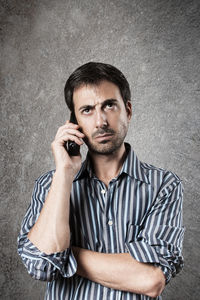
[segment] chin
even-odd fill
[[[119,140],[118,143],[113,143],[115,142],[110,143],[106,141],[104,143],[103,141],[100,145],[92,144],[88,144],[88,148],[91,153],[102,155],[110,155],[114,153],[120,148],[123,143],[123,141],[119,143]]]

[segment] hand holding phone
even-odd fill
[[[71,123],[75,120],[71,118],[69,122],[69,120],[63,125],[58,128],[57,132],[53,141],[51,144],[51,147],[53,154],[57,171],[62,170],[63,173],[63,170],[68,170],[69,174],[73,176],[78,172],[81,166],[82,161],[81,160],[81,155],[79,150],[80,148],[79,146],[83,144],[82,138],[83,139],[84,138],[84,134],[82,133],[80,128],[78,124]],[[76,142],[76,144],[71,144],[71,142]]]
[[[69,155],[70,156],[76,156],[80,155],[80,146],[73,141],[69,141],[71,140],[67,141],[64,145],[65,148]],[[70,122],[76,124],[77,124],[77,121],[74,113],[72,112],[70,116]]]

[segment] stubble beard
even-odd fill
[[[100,155],[110,155],[116,152],[121,146],[122,145],[127,134],[128,128],[126,124],[125,123],[121,123],[120,127],[117,133],[113,131],[113,138],[112,136],[111,140],[107,140],[99,142],[93,142],[93,139],[90,140],[88,137],[85,137],[84,140],[87,146],[88,146],[89,152]]]

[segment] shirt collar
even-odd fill
[[[120,177],[120,174],[125,173],[129,175],[131,177],[149,184],[149,181],[142,163],[138,158],[134,151],[128,143],[125,143],[126,150],[127,154],[127,156],[125,160],[119,175]]]
[[[140,161],[135,153],[131,147],[129,143],[125,143],[125,147],[126,149],[127,155],[120,172],[118,176],[118,177],[122,174],[124,173],[136,179],[144,182],[148,184],[149,184],[149,181],[142,163]],[[75,177],[74,181],[78,180],[86,176],[87,175],[89,175],[89,177],[93,177],[94,175],[92,170],[91,161],[88,153],[86,158],[81,167],[81,168]]]
[[[79,171],[76,175],[74,179],[74,181],[81,179],[88,175],[90,176],[88,177],[93,177],[93,173],[92,169],[91,162],[89,154],[89,152],[88,152],[85,160],[82,164],[82,165]]]

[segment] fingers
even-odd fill
[[[69,122],[68,120],[65,124],[60,127],[59,128],[56,135],[56,138],[61,136],[65,133],[72,134],[70,135],[75,135],[80,138],[83,138],[84,136],[84,135],[79,129],[78,131],[79,125],[77,124],[69,123]]]
[[[57,131],[57,134],[62,131],[65,130],[72,129],[76,129],[77,130],[80,126],[78,124],[70,123],[68,119],[65,124],[59,127]]]
[[[69,121],[71,120],[67,120],[65,124],[63,126],[67,125],[72,126],[76,125],[74,126],[79,127],[79,125],[75,123],[71,122]]]
[[[60,128],[57,133],[56,136],[56,138],[58,138],[62,136],[64,135],[62,134],[66,134],[66,133],[70,135],[74,135],[80,138],[83,138],[84,136],[84,134],[78,130],[76,129],[67,128],[63,127],[64,128]]]
[[[82,145],[83,143],[82,137],[83,139],[85,135],[79,130],[78,131],[79,126],[78,124],[70,123],[68,119],[65,124],[65,125],[60,126],[57,132],[54,140],[56,144],[64,145],[65,142],[69,140],[73,141],[79,145]]]
[[[78,137],[75,135],[74,135],[67,133],[63,133],[63,135],[58,136],[60,137],[55,138],[55,141],[60,143],[63,144],[67,141],[69,141],[67,140],[73,141],[79,145],[82,145],[83,143],[82,139]]]

